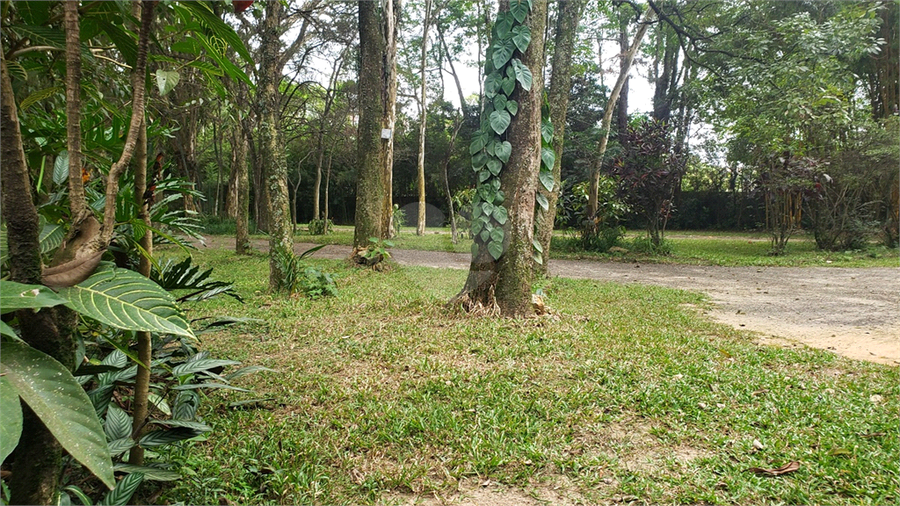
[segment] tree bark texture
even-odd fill
[[[504,204],[508,211],[508,219],[504,227],[504,251],[496,262],[485,247],[481,247],[473,257],[466,283],[454,301],[474,309],[484,308],[489,312],[496,310],[506,316],[522,316],[534,314],[531,301],[534,219],[537,179],[541,161],[541,102],[543,90],[543,45],[537,36],[520,58],[535,77],[530,91],[525,91],[519,84],[510,99],[518,101],[519,111],[510,122],[507,132],[507,140],[512,144],[512,154],[500,174],[501,190],[505,196]],[[532,34],[544,34],[546,22],[546,2],[536,2],[525,21]],[[509,9],[509,3],[503,3],[500,9]]]
[[[66,88],[67,148],[69,155],[69,195],[72,223],[80,223],[88,213],[82,176],[81,127],[81,104],[80,100],[81,86],[81,64],[80,29],[78,9],[79,2],[64,2],[64,8],[66,39]]]
[[[293,247],[292,227],[287,182],[287,166],[282,141],[280,137],[280,113],[279,86],[282,81],[280,59],[281,40],[279,28],[283,10],[281,2],[274,1],[265,3],[266,15],[261,27],[260,40],[260,49],[261,53],[258,91],[261,108],[260,141],[260,155],[265,173],[264,183],[267,191],[269,216],[269,237],[270,265],[269,288],[275,290],[286,277],[274,253],[279,250],[292,251]]]
[[[32,199],[31,184],[27,169],[15,99],[5,60],[2,56],[4,49],[0,53],[0,152],[3,162],[0,166],[0,186],[3,218],[6,223],[10,272],[8,280],[28,284],[40,284],[42,270],[39,242],[39,218]],[[60,478],[62,449],[50,432],[28,406],[23,404],[23,429],[19,443],[13,455],[14,462],[10,482],[11,504],[49,504],[55,500]],[[53,357],[70,369],[74,366],[75,345],[71,338],[71,329],[62,328],[56,308],[46,308],[37,312],[26,310],[16,312],[21,324],[22,338],[31,346]]]
[[[386,188],[384,165],[385,150],[382,145],[381,132],[385,106],[382,96],[384,67],[383,58],[386,45],[377,2],[369,0],[358,1],[359,10],[360,58],[358,91],[359,116],[357,150],[357,191],[354,240],[354,248],[365,247],[370,237],[383,238],[386,232],[383,227],[384,203]]]
[[[425,0],[425,13],[423,22],[422,43],[420,65],[420,77],[421,81],[420,96],[421,115],[419,125],[419,148],[417,162],[417,177],[418,199],[417,225],[416,232],[418,236],[424,235],[426,226],[426,199],[425,176],[425,140],[427,116],[426,69],[428,41],[428,32],[431,14],[431,0]]]
[[[552,59],[552,72],[548,94],[548,101],[550,105],[550,117],[554,130],[552,146],[556,156],[553,167],[554,191],[548,192],[542,185],[538,185],[538,189],[547,199],[550,208],[545,213],[538,209],[536,220],[538,224],[537,239],[542,246],[544,261],[536,267],[543,276],[548,274],[547,268],[556,213],[556,206],[561,190],[561,163],[563,158],[565,130],[568,102],[571,91],[571,61],[575,38],[586,0],[559,0],[558,15],[555,36],[555,49]]]
[[[613,112],[623,87],[627,80],[635,55],[646,32],[655,15],[653,9],[647,8],[640,22],[631,46],[624,55],[620,74],[609,98],[601,125],[601,136],[597,153],[591,168],[591,175],[587,216],[590,220],[595,216],[598,208],[599,179],[604,155],[607,147]]]
[[[385,191],[382,203],[383,207],[382,216],[382,238],[392,238],[394,229],[393,223],[392,177],[393,173],[393,157],[395,132],[397,85],[397,45],[400,10],[400,0],[383,0],[383,10],[382,21],[385,44],[383,56],[384,65],[382,71],[382,98],[384,105],[382,123],[382,128],[391,131],[389,138],[383,141],[384,154],[382,160],[383,166]]]

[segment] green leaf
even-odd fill
[[[502,40],[495,43],[493,47],[492,60],[493,65],[498,69],[502,68],[511,59],[516,47],[512,40]]]
[[[25,342],[16,334],[14,329],[4,322],[0,320],[0,334],[21,342]]]
[[[506,208],[502,206],[496,206],[492,215],[494,219],[501,225],[505,225],[508,219],[508,212]]]
[[[512,29],[512,40],[519,51],[523,54],[527,49],[531,40],[531,33],[530,28],[526,25],[518,25]]]
[[[491,175],[490,171],[486,169],[483,169],[478,172],[478,183],[482,183],[487,180],[491,177]]]
[[[481,238],[482,242],[488,242],[490,237],[490,230],[486,229],[483,229],[479,235],[480,239]]]
[[[140,438],[139,445],[146,448],[160,446],[192,438],[204,433],[191,428],[180,427],[169,429],[151,431]]]
[[[493,111],[490,116],[490,126],[498,135],[502,135],[506,130],[510,124],[511,118],[510,114],[506,111]]]
[[[476,135],[473,139],[471,143],[469,148],[469,152],[471,155],[475,155],[485,147],[485,137],[480,135]],[[474,168],[479,168],[478,166]],[[474,163],[474,157],[473,160]]]
[[[502,168],[502,163],[497,158],[491,158],[487,163],[487,167],[490,173],[495,176],[498,176]]]
[[[510,78],[503,78],[500,87],[504,94],[510,97],[515,88],[515,80]]]
[[[544,194],[540,193],[537,193],[536,198],[537,202],[540,206],[545,212],[549,210],[549,202],[547,198]]]
[[[501,88],[501,81],[502,77],[499,73],[495,71],[488,74],[485,79],[484,86],[485,91],[485,95],[488,99],[492,99]]]
[[[495,27],[497,36],[501,40],[509,37],[513,25],[514,17],[505,12],[499,12],[494,27]],[[496,69],[502,65],[495,65]]]
[[[512,145],[508,141],[504,141],[498,145],[495,149],[495,155],[504,163],[508,163],[512,150]]]
[[[0,285],[0,313],[4,314],[21,309],[38,309],[46,307],[52,307],[61,304],[65,304],[66,300],[62,298],[50,289],[42,285],[27,285],[11,281],[3,281]]]
[[[65,235],[65,229],[63,225],[59,224],[45,224],[42,228],[39,237],[40,249],[42,254],[46,254],[55,250],[61,246]]]
[[[488,251],[495,261],[498,260],[503,253],[503,246],[501,242],[491,241],[488,245]]]
[[[171,92],[180,80],[180,74],[176,71],[166,71],[158,68],[155,75],[160,96],[164,96]]]
[[[253,58],[241,39],[232,27],[228,23],[224,22],[220,16],[216,14],[208,3],[204,2],[183,2],[176,4],[191,10],[195,16],[203,25],[214,33],[219,38],[226,42],[228,46],[235,50],[247,63],[253,63]]]
[[[109,440],[108,445],[109,453],[112,458],[115,458],[134,447],[137,443],[129,436],[127,437],[121,438],[113,440]]]
[[[122,29],[121,25],[105,20],[98,20],[98,24],[114,44],[124,60],[128,65],[133,66],[136,64],[137,56],[137,44],[136,39],[132,37]]]
[[[490,217],[493,213],[495,207],[492,203],[488,202],[483,202],[481,205],[482,210],[484,215],[488,217]]]
[[[69,171],[69,154],[67,150],[63,150],[55,159],[52,177],[52,180],[55,185],[62,185],[68,181]]]
[[[543,141],[544,142],[549,144],[552,140],[554,132],[553,124],[546,118],[541,125],[541,133]]]
[[[539,171],[539,180],[543,186],[547,191],[553,191],[555,184],[554,178],[552,172],[548,171]]]
[[[211,359],[199,359],[186,362],[177,366],[172,369],[172,373],[175,377],[202,371],[206,371],[214,368],[240,364],[240,362],[231,360]]]
[[[547,147],[542,147],[541,152],[541,158],[542,162],[547,169],[552,171],[556,157],[555,153],[551,148]]]
[[[206,424],[199,422],[187,420],[151,420],[149,424],[164,425],[170,427],[177,427],[188,428],[203,433],[212,431],[212,427]]]
[[[509,112],[510,114],[514,116],[517,114],[518,110],[518,103],[514,100],[508,100],[506,104],[506,108]]]
[[[103,428],[87,395],[69,371],[53,358],[29,346],[16,342],[1,342],[0,350],[3,359],[0,363],[0,370],[5,378],[40,419],[66,451],[110,488],[115,486],[112,465]]]
[[[143,473],[131,473],[123,477],[118,483],[113,490],[109,491],[105,496],[103,500],[99,505],[107,505],[124,506],[128,504],[132,496],[144,479]]]
[[[23,112],[33,104],[51,97],[57,94],[61,94],[65,91],[61,87],[55,86],[36,91],[24,99],[19,106],[19,111]]]
[[[502,245],[502,242],[505,234],[502,227],[496,227],[490,231],[492,232],[490,233],[491,241]]]
[[[129,437],[132,431],[132,418],[123,410],[116,405],[110,405],[107,411],[104,426],[105,433],[109,440],[114,440]]]
[[[194,55],[199,55],[201,51],[201,47],[195,40],[191,39],[174,42],[171,46],[171,50],[174,52],[179,52],[186,53]]]
[[[11,454],[16,447],[20,438],[22,430],[22,414],[19,396],[15,388],[4,376],[0,376],[0,462],[5,461],[6,457]]]
[[[516,79],[526,91],[530,91],[533,83],[533,77],[531,71],[518,59],[512,59],[512,66],[515,72]]]
[[[505,110],[507,102],[507,96],[500,94],[494,97],[493,102],[494,110]]]
[[[539,241],[536,239],[532,239],[532,245],[535,250],[539,253],[543,253],[543,248]]]
[[[101,263],[96,272],[86,280],[72,287],[61,288],[58,293],[69,300],[68,307],[108,325],[122,329],[166,333],[194,337],[193,331],[174,303],[173,297],[155,283],[135,272],[117,268],[109,263]]]
[[[158,481],[172,481],[182,478],[179,473],[157,468],[144,466],[140,466],[122,463],[117,463],[115,466],[115,472],[140,473],[144,474],[144,479]]]
[[[525,20],[530,10],[528,4],[524,1],[521,0],[517,1],[513,0],[510,4],[510,12],[517,22],[524,23]]]

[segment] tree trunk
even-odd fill
[[[134,390],[132,436],[137,442],[143,434],[149,411],[150,366],[152,350],[151,333],[144,331],[136,332],[139,366],[136,373]],[[146,125],[143,125],[138,140],[134,156],[135,178],[134,197],[136,202],[141,202],[139,217],[147,227],[144,234],[139,241],[140,245],[145,251],[147,255],[141,255],[138,272],[149,279],[151,272],[152,238],[151,223],[148,202],[144,201],[143,196],[146,189],[147,173],[147,148]],[[144,448],[136,444],[131,450],[129,456],[129,463],[133,465],[144,465]]]
[[[550,208],[544,213],[538,212],[540,218],[536,217],[538,225],[537,238],[542,247],[544,261],[536,267],[542,275],[547,275],[549,254],[556,213],[556,206],[561,190],[561,164],[563,156],[565,129],[568,101],[571,90],[571,61],[575,38],[586,0],[559,0],[558,15],[555,36],[555,49],[552,59],[552,73],[548,95],[548,101],[550,105],[550,118],[554,128],[552,146],[556,156],[553,168],[554,190],[550,193],[541,185],[537,188],[547,199]]]
[[[626,81],[635,55],[648,28],[655,15],[653,9],[647,8],[641,20],[631,46],[625,54],[621,72],[607,102],[601,126],[601,137],[598,149],[591,170],[591,176],[587,214],[588,218],[592,218],[597,213],[600,172],[607,147],[613,111]]]
[[[511,119],[505,136],[512,146],[512,152],[500,175],[500,190],[505,196],[503,204],[507,208],[508,218],[504,226],[503,253],[495,261],[485,245],[480,244],[472,258],[468,277],[464,286],[453,302],[476,311],[498,312],[510,316],[522,316],[534,313],[531,301],[531,284],[532,280],[534,215],[538,173],[541,161],[541,100],[543,89],[543,45],[540,40],[546,25],[546,2],[534,2],[533,10],[524,19],[532,34],[538,34],[520,59],[534,77],[531,90],[527,91],[518,84],[510,99],[518,101],[518,113]],[[509,10],[509,3],[501,3],[501,9]]]
[[[419,125],[419,148],[417,164],[418,168],[417,184],[419,197],[418,202],[417,225],[416,232],[418,236],[424,236],[426,225],[426,199],[425,176],[425,141],[427,113],[426,74],[427,52],[427,41],[429,25],[431,14],[431,0],[425,0],[425,13],[423,23],[423,29],[420,68],[421,87],[420,92],[420,99],[421,115]]]
[[[354,248],[365,247],[370,237],[382,238],[387,232],[384,227],[384,205],[386,186],[384,165],[385,151],[384,142],[381,138],[382,120],[386,109],[383,94],[383,59],[386,46],[385,37],[380,19],[378,3],[370,0],[359,0],[359,12],[360,55],[358,93],[359,114],[357,150],[357,195],[355,219]]]
[[[620,76],[625,76],[623,84],[620,90],[620,94],[617,102],[611,103],[615,111],[617,120],[617,132],[624,133],[628,125],[628,97],[630,76],[629,74],[631,61],[626,63],[626,57],[623,57],[620,61]],[[627,18],[623,18],[620,22],[619,42],[620,50],[620,54],[624,55],[628,53],[629,47],[627,35],[627,27],[628,23]],[[625,145],[620,141],[623,146]]]
[[[400,9],[399,0],[383,0],[383,11],[382,24],[385,43],[383,56],[384,66],[382,70],[382,99],[384,103],[382,122],[381,128],[390,131],[390,135],[383,143],[384,155],[382,159],[384,175],[384,185],[385,191],[382,202],[382,238],[388,239],[392,237],[394,232],[393,221],[392,176],[393,156],[395,132],[397,84],[397,44]]]
[[[39,219],[32,198],[31,184],[26,163],[14,94],[5,60],[2,55],[7,51],[4,47],[0,52],[0,130],[0,152],[3,162],[0,166],[0,190],[2,194],[2,215],[6,223],[10,272],[8,280],[28,284],[41,284],[41,260],[39,242]],[[12,476],[9,482],[12,504],[50,504],[55,500],[61,476],[62,448],[41,421],[27,405],[22,404],[23,430],[17,447],[13,454]],[[75,347],[69,329],[60,328],[56,307],[38,311],[24,310],[16,312],[21,324],[22,338],[31,346],[53,357],[70,369],[74,366]]]
[[[237,200],[235,221],[236,225],[235,246],[235,252],[239,255],[249,255],[251,251],[249,236],[249,167],[247,162],[248,140],[244,133],[245,125],[243,123],[235,128],[239,129],[234,140],[234,164],[233,169],[237,174],[236,192]]]
[[[269,288],[274,290],[281,286],[286,276],[274,253],[279,250],[293,251],[293,240],[287,181],[287,167],[280,130],[280,103],[279,86],[282,81],[280,59],[281,42],[279,28],[283,10],[281,2],[274,1],[265,3],[265,18],[261,25],[260,44],[261,58],[258,91],[261,115],[260,136],[260,156],[265,171],[264,184],[267,191],[268,202],[270,267]]]

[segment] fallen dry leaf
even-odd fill
[[[772,469],[766,469],[755,467],[747,469],[746,471],[765,476],[777,476],[797,471],[800,467],[800,463],[797,461],[792,461],[783,466]]]

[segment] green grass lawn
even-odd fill
[[[206,441],[181,447],[171,456],[185,476],[159,499],[190,504],[360,504],[410,502],[416,497],[451,496],[460,481],[489,482],[540,497],[546,491],[586,503],[636,500],[640,503],[723,504],[894,504],[900,493],[898,478],[898,368],[840,358],[825,351],[756,346],[748,335],[709,321],[698,312],[707,303],[697,294],[663,288],[560,279],[541,283],[554,315],[522,320],[470,317],[444,305],[464,283],[465,271],[400,267],[384,273],[349,268],[341,261],[315,260],[312,265],[338,273],[339,297],[313,300],[267,294],[268,259],[260,254],[243,259],[215,249],[195,254],[219,279],[234,279],[247,304],[219,298],[188,306],[189,316],[233,315],[260,320],[203,337],[202,347],[216,356],[276,369],[237,380],[254,393],[214,392],[203,406],[205,421],[215,428]],[[799,471],[776,477],[757,476],[746,469],[776,467],[799,460]],[[269,398],[255,406],[231,409],[228,403],[251,398]]]
[[[551,258],[566,259],[592,259],[610,261],[639,261],[647,263],[670,263],[731,266],[782,266],[805,267],[809,266],[872,267],[900,267],[900,257],[897,250],[874,244],[870,245],[867,249],[843,252],[829,252],[816,250],[814,238],[804,232],[798,233],[789,241],[786,255],[770,256],[770,236],[763,232],[727,232],[715,231],[669,232],[666,237],[672,247],[672,254],[667,256],[655,256],[626,251],[619,251],[611,253],[596,253],[582,251],[578,237],[574,233],[557,231],[551,245]],[[457,244],[453,245],[448,228],[428,228],[424,236],[416,236],[414,228],[404,228],[399,236],[392,240],[395,248],[469,253],[473,241],[463,236]],[[295,241],[325,244],[353,245],[353,226],[337,226],[332,233],[325,235],[310,235],[304,230],[295,235]],[[623,242],[624,249],[628,249],[630,240],[643,235],[643,231],[630,231]]]

